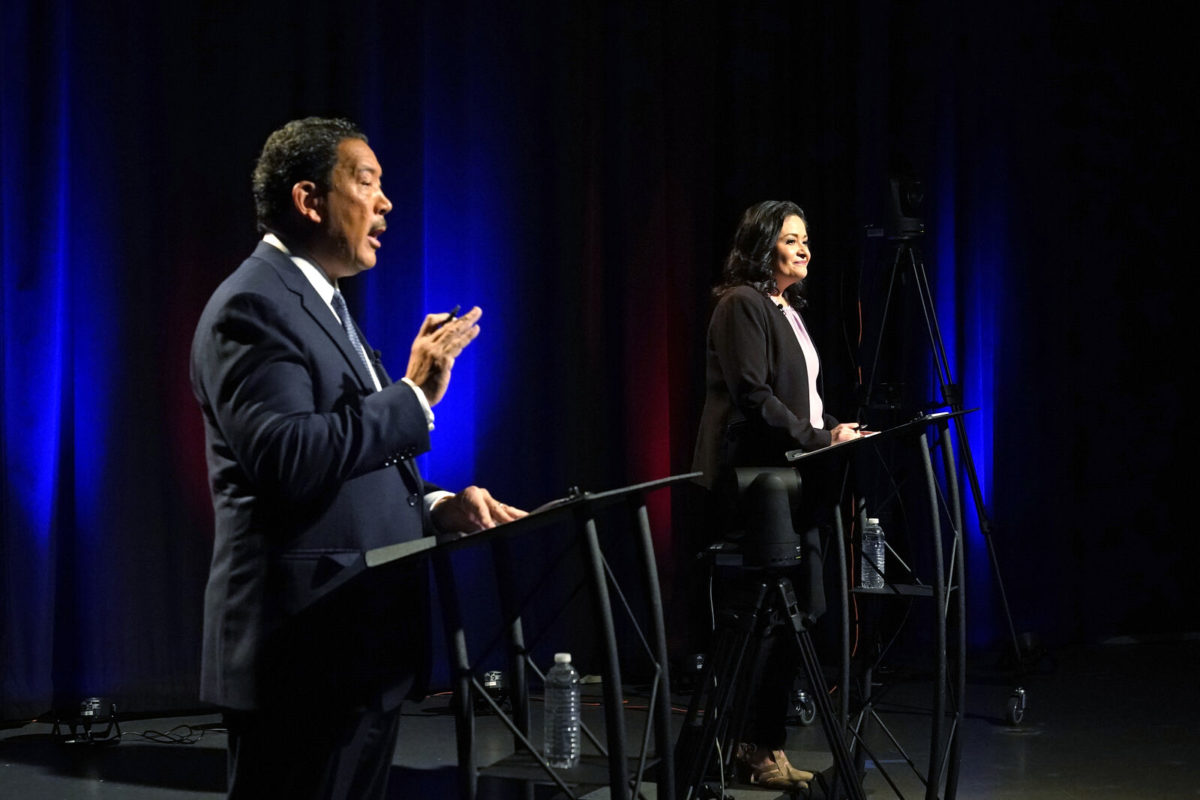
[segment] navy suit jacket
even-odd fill
[[[427,588],[424,568],[365,569],[366,550],[418,537],[432,529],[422,500],[426,487],[411,459],[430,448],[427,418],[411,386],[391,382],[377,362],[383,390],[375,391],[368,373],[333,314],[287,255],[264,241],[217,289],[201,315],[191,350],[191,379],[204,416],[209,477],[215,515],[214,549],[205,601],[201,699],[231,709],[256,709],[297,702],[348,707],[396,707],[424,673],[428,639]]]
[[[768,297],[749,286],[738,286],[726,292],[717,303],[708,326],[706,357],[706,392],[692,468],[705,474],[700,483],[711,489],[723,476],[724,469],[743,466],[786,466],[785,452],[800,448],[811,451],[831,444],[830,429],[839,423],[832,415],[823,414],[823,429],[811,425],[807,364],[795,333],[783,312]]]

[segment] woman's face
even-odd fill
[[[803,220],[797,214],[785,218],[776,245],[775,281],[780,292],[806,277],[810,258],[807,229]]]

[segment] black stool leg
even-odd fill
[[[759,589],[753,608],[723,611],[712,656],[708,661],[690,702],[676,749],[677,772],[682,778],[677,785],[680,798],[696,798],[700,796],[717,741],[728,741],[731,706],[741,684],[740,678],[747,665],[753,663],[759,648],[759,629],[770,587],[764,582]],[[703,722],[698,719],[702,708],[704,712]]]

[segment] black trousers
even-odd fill
[[[353,710],[312,710],[301,707],[270,711],[225,712],[225,723],[228,729],[228,797],[232,800],[258,800],[269,797],[308,798],[315,800],[384,800],[391,763],[398,735],[400,707],[389,711]]]
[[[775,608],[768,612],[770,630],[759,642],[757,657],[751,667],[746,685],[752,688],[747,694],[745,726],[740,740],[755,744],[760,748],[774,750],[785,749],[787,734],[786,722],[790,704],[790,696],[801,662],[793,629],[786,615]]]

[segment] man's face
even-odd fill
[[[324,198],[320,237],[318,260],[331,278],[348,277],[376,265],[376,252],[381,245],[379,236],[385,229],[384,216],[393,207],[381,189],[381,168],[371,148],[362,139],[343,139],[338,146],[338,159],[330,178],[330,187]]]

